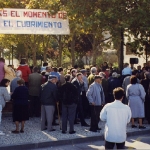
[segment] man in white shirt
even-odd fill
[[[130,122],[131,116],[131,111],[129,107],[129,106],[123,104],[122,101],[122,100],[124,96],[124,91],[121,87],[117,87],[119,88],[114,89],[113,93],[114,95],[115,101],[111,103],[106,104],[102,110],[100,114],[100,118],[102,121],[106,121],[105,128],[104,137],[105,135],[105,149],[113,149],[116,143],[117,149],[124,149],[126,138],[126,127],[129,122]]]

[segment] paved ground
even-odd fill
[[[4,146],[17,145],[21,144],[38,143],[36,144],[43,142],[58,141],[72,139],[84,138],[89,137],[97,137],[102,136],[104,131],[102,130],[101,132],[93,133],[95,132],[90,132],[87,127],[82,127],[79,125],[75,125],[75,128],[76,134],[71,135],[67,133],[68,134],[62,134],[58,126],[55,127],[56,131],[52,132],[44,131],[40,131],[40,118],[33,118],[26,122],[25,127],[25,133],[16,134],[12,134],[11,131],[15,129],[15,126],[13,122],[11,117],[4,117],[2,120],[2,130],[7,134],[4,136],[0,136],[0,147]],[[133,129],[129,126],[131,126],[129,123],[127,130],[128,134],[129,132],[140,131],[137,127],[137,129]],[[104,128],[104,123],[100,121],[99,125],[103,130]],[[150,125],[146,124],[145,125],[147,128],[144,130],[150,130]],[[86,120],[87,123],[89,123],[89,120]]]
[[[104,141],[98,141],[96,142],[91,142],[79,144],[71,145],[61,146],[55,147],[51,147],[43,149],[36,149],[39,150],[99,150],[104,149]],[[127,138],[126,142],[125,146],[126,144],[126,149],[150,149],[150,134],[143,136],[136,136]]]

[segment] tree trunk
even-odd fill
[[[36,55],[36,48],[33,48],[32,53],[33,65],[34,66],[38,65],[37,64]]]
[[[62,52],[63,48],[62,45],[63,47],[62,42],[62,37],[63,36],[59,35],[59,53],[58,62],[57,66],[60,67],[61,67],[62,63]]]
[[[96,65],[97,53],[97,40],[95,36],[93,38],[93,45],[92,43],[93,51],[93,60],[92,64],[95,66]]]
[[[120,36],[121,40],[120,45],[119,57],[118,61],[119,59],[119,69],[120,73],[122,73],[124,61],[124,31],[125,30],[121,29]]]
[[[72,66],[76,65],[75,64],[75,35],[73,35],[71,43],[71,54],[72,62]]]

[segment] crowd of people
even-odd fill
[[[52,127],[59,124],[55,122],[58,117],[59,121],[61,116],[61,124],[59,123],[62,130],[62,134],[67,134],[67,121],[69,121],[69,133],[72,134],[77,133],[74,129],[74,124],[78,124],[81,123],[81,126],[89,127],[89,131],[96,132],[101,129],[98,125],[101,117],[101,121],[107,121],[107,126],[112,121],[113,117],[119,113],[115,110],[111,111],[107,110],[117,107],[118,112],[121,107],[120,113],[123,109],[127,110],[126,117],[126,121],[122,121],[126,124],[130,121],[131,117],[132,128],[137,128],[135,121],[137,118],[139,124],[138,128],[143,129],[147,128],[143,124],[145,118],[150,124],[150,83],[150,72],[149,67],[144,67],[138,66],[137,69],[127,63],[124,64],[124,68],[121,75],[117,73],[117,70],[113,68],[112,64],[108,65],[106,61],[99,67],[92,66],[87,69],[83,68],[79,69],[77,65],[69,69],[64,74],[64,69],[61,67],[58,68],[49,66],[48,63],[44,63],[41,68],[36,67],[30,68],[26,63],[26,59],[22,59],[19,66],[16,70],[10,65],[6,66],[4,58],[0,58],[0,115],[2,115],[2,110],[5,106],[5,102],[11,100],[13,103],[13,120],[17,128],[11,132],[16,134],[25,132],[24,131],[25,120],[29,120],[29,117],[41,117],[41,130],[55,131],[56,130]],[[110,146],[111,139],[107,134],[106,139],[108,138],[106,145]],[[84,119],[91,119],[90,126]],[[6,90],[10,82],[10,93]],[[0,131],[0,135],[4,135],[3,131]],[[122,101],[122,103],[117,103],[117,100]],[[18,127],[21,122],[21,128]],[[121,123],[116,120],[117,124]],[[111,112],[110,116],[106,116]],[[121,143],[125,141],[117,141]],[[115,130],[118,125],[116,125]],[[1,123],[1,116],[0,121]]]

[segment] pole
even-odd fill
[[[120,72],[122,73],[124,61],[124,30],[125,29],[121,28],[121,32],[120,37],[121,37],[120,50],[120,63],[119,68],[120,66]]]
[[[12,66],[13,64],[13,48],[14,48],[12,44]]]

